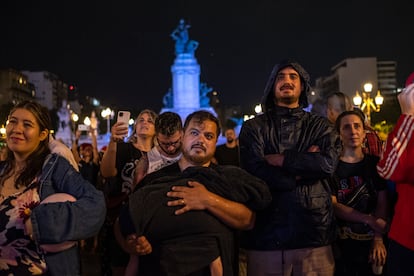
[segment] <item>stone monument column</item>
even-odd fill
[[[172,79],[172,90],[164,98],[164,107],[160,113],[167,111],[175,112],[179,114],[184,122],[187,115],[195,111],[200,109],[200,65],[198,64],[194,54],[199,42],[189,39],[188,30],[190,26],[185,24],[184,20],[181,19],[176,29],[171,33],[171,37],[176,41],[175,48],[176,57],[174,63],[171,67]],[[212,107],[203,107],[202,109],[210,111],[215,115],[217,115]]]
[[[174,63],[171,67],[172,78],[172,82],[173,102],[174,107],[179,109],[186,108],[192,109],[200,107],[199,86],[200,87],[199,81],[200,75],[200,67],[195,58],[193,54],[187,53],[180,53],[176,58]]]

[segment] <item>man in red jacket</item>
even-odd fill
[[[414,275],[414,266],[412,262],[414,259],[414,166],[413,158],[414,154],[414,82],[406,87],[398,97],[401,109],[401,114],[394,129],[389,135],[386,144],[385,150],[380,161],[377,166],[378,173],[385,179],[389,179],[395,182],[398,198],[395,207],[394,214],[389,234],[390,241],[388,255],[388,271],[387,275]]]

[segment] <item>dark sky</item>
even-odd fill
[[[259,102],[268,76],[273,65],[283,58],[289,57],[297,59],[309,72],[313,79],[330,74],[330,68],[348,57],[376,57],[380,60],[394,60],[398,62],[397,72],[400,85],[414,68],[414,55],[412,51],[413,22],[411,8],[404,6],[402,0],[386,1],[322,1],[300,0],[280,1],[272,0],[236,1],[230,0],[100,1],[28,1],[24,4],[20,1],[5,1],[0,9],[0,68],[14,68],[20,70],[43,70],[55,73],[67,83],[75,83],[81,94],[95,96],[105,105],[115,105],[121,108],[134,109],[151,108],[158,112],[162,106],[162,97],[171,85],[170,67],[175,59],[174,42],[170,35],[182,17],[190,24],[190,38],[200,43],[195,55],[201,67],[200,81],[218,91],[223,105],[241,105],[245,111]]]

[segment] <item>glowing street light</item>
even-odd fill
[[[0,135],[3,139],[6,135],[6,129],[3,124],[0,129]]]
[[[370,125],[371,121],[371,111],[378,112],[380,111],[380,106],[383,104],[384,100],[383,96],[381,95],[379,90],[378,89],[377,94],[374,99],[373,97],[372,99],[371,94],[373,86],[371,83],[365,83],[363,87],[364,91],[362,92],[362,96],[360,95],[358,91],[356,91],[356,95],[353,98],[353,103],[357,106],[366,114],[367,120]]]
[[[72,113],[71,117],[72,121],[76,122],[75,123],[79,120],[79,116],[75,113]]]
[[[262,112],[262,108],[261,104],[256,104],[254,109],[256,114],[261,114]]]
[[[101,115],[104,119],[107,119],[107,134],[109,137],[110,133],[110,120],[114,115],[114,111],[112,110],[108,107],[108,108],[102,110]]]

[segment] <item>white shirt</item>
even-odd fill
[[[157,146],[154,146],[147,154],[148,162],[148,170],[147,172],[148,174],[152,172],[156,171],[168,165],[172,164],[176,162],[180,159],[182,154],[180,153],[178,156],[174,157],[169,157],[164,155],[160,153]]]

